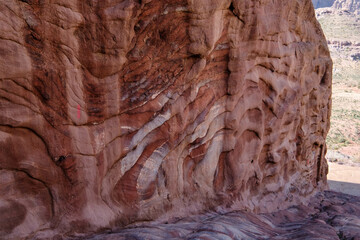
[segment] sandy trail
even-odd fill
[[[359,166],[355,167],[356,166],[342,165],[338,164],[329,162],[329,168],[328,181],[330,190],[341,192],[357,196],[360,196],[360,168]]]

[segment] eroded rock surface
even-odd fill
[[[247,209],[253,212],[269,212],[302,202],[326,186],[327,164],[324,157],[326,151],[325,138],[329,128],[332,64],[324,37],[318,23],[310,0],[187,0],[109,0],[75,1],[55,0],[5,0],[0,2],[0,201],[0,232],[7,238],[38,236],[48,237],[58,233],[78,233],[122,226],[138,221],[185,215],[222,206],[231,209]]]
[[[134,224],[122,230],[86,236],[87,237],[72,237],[69,239],[78,240],[82,239],[103,240],[144,239],[215,239],[236,239],[257,240],[268,239],[277,240],[300,239],[319,239],[323,240],[346,239],[360,239],[360,197],[335,192],[327,191],[313,197],[308,206],[300,205],[291,207],[287,209],[267,214],[255,214],[243,211],[222,212],[212,212],[194,217],[190,217],[179,219],[164,223],[159,222]]]

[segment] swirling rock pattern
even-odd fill
[[[147,0],[5,0],[0,2],[0,181],[0,207],[1,211],[0,232],[9,238],[19,238],[27,236],[50,236],[58,232],[84,232],[126,225],[136,221],[185,215],[222,206],[231,209],[247,209],[253,212],[268,212],[297,204],[326,186],[327,165],[324,156],[326,151],[325,138],[328,131],[331,101],[331,61],[324,36],[315,18],[311,0],[163,0],[159,1]]]

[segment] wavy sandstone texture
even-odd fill
[[[329,128],[332,64],[325,39],[315,17],[311,0],[87,0],[2,0],[0,4],[0,208],[0,236],[11,238],[50,236],[56,233],[69,233],[93,231],[125,225],[136,221],[185,215],[222,206],[231,209],[247,209],[253,212],[268,212],[299,203],[326,185],[327,164],[324,157],[326,151],[325,138]]]

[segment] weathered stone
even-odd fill
[[[219,212],[211,212],[193,217],[188,217],[181,219],[173,219],[172,221],[164,222],[139,223],[131,225],[123,229],[88,235],[72,238],[71,239],[111,240],[134,239],[233,239],[245,239],[249,240],[270,239],[277,240],[300,239],[320,239],[324,240],[345,239],[360,239],[360,198],[354,196],[333,192],[324,192],[313,197],[308,206],[301,205],[293,206],[288,209],[265,214],[255,214],[245,211]]]
[[[303,202],[326,185],[327,164],[324,158],[326,150],[325,139],[329,126],[332,64],[325,39],[318,23],[310,0],[283,1],[277,0],[187,0],[136,1],[132,0],[77,1],[53,0],[6,0],[0,2],[0,171],[0,187],[0,231],[8,238],[19,238],[33,236],[48,238],[58,233],[74,234],[122,226],[138,221],[186,215],[223,206],[232,209],[247,209],[253,212],[270,212]]]

